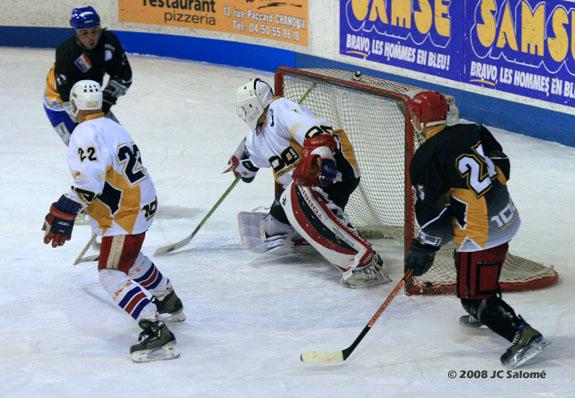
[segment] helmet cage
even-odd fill
[[[267,107],[273,100],[273,91],[270,85],[264,81],[258,78],[251,80],[238,88],[236,98],[236,111],[238,115],[252,130],[256,129],[259,120]]]

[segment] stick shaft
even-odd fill
[[[94,233],[93,232],[89,241],[88,241],[79,254],[74,261],[73,265],[76,265],[83,261],[83,257],[92,244],[95,240],[96,238],[96,234]]]
[[[192,233],[185,238],[175,243],[161,247],[156,250],[155,255],[167,254],[186,245],[190,242],[205,223],[224,200],[238,183],[240,181],[240,177],[236,177],[227,189],[221,196],[196,227],[192,232]]]
[[[314,363],[318,364],[339,363],[345,361],[351,354],[375,324],[378,319],[404,286],[405,280],[411,277],[412,272],[408,271],[392,290],[356,338],[351,345],[342,351],[328,352],[315,351],[303,352],[300,356],[301,361],[305,363]]]
[[[160,255],[169,253],[186,245],[190,242],[212,214],[219,206],[241,179],[238,175],[235,179],[224,193],[210,210],[204,217],[192,232],[190,235],[180,241],[157,249],[154,255]],[[307,97],[316,86],[316,83],[313,83],[305,92],[297,103],[301,104],[304,102]]]

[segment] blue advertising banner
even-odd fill
[[[403,68],[449,79],[563,105],[575,106],[575,0],[340,0],[340,54]]]
[[[464,33],[464,5],[463,1],[434,0],[340,0],[340,53],[384,64],[402,67],[412,70],[457,80],[463,75],[464,61],[462,54]]]
[[[466,8],[469,26],[469,47],[465,49],[467,62],[466,82],[542,100],[571,106],[575,106],[575,0],[555,0],[551,1],[531,0],[476,0],[467,2]]]

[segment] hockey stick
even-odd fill
[[[79,260],[77,264],[78,264],[86,262],[98,261],[99,259],[99,254],[95,254],[97,255],[92,255],[84,257]]]
[[[350,346],[341,351],[328,352],[322,351],[312,351],[302,352],[300,356],[301,361],[305,363],[324,364],[331,364],[344,362],[351,354],[359,344],[394,298],[403,287],[405,280],[411,276],[411,271],[408,271],[392,290],[380,307],[379,307],[370,320]]]
[[[190,235],[183,239],[175,243],[165,246],[158,248],[154,254],[155,255],[160,255],[167,254],[182,247],[186,245],[193,239],[196,234],[212,214],[219,206],[240,180],[240,177],[236,177],[224,193],[200,222]]]
[[[158,248],[154,254],[155,255],[162,255],[167,254],[180,248],[186,245],[193,239],[195,235],[211,215],[223,201],[239,181],[241,177],[236,177],[235,179],[224,193],[212,208],[200,222],[191,234],[182,240],[178,242],[165,246]],[[313,83],[305,92],[297,103],[301,104],[305,100],[312,90],[316,87],[316,83]]]
[[[96,239],[96,234],[92,232],[92,235],[90,239],[83,248],[79,254],[74,261],[73,265],[76,265],[80,263],[88,261],[92,261],[92,257],[95,257],[93,256],[83,257],[87,251]]]

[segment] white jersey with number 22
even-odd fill
[[[92,227],[97,234],[104,236],[111,236],[142,233],[148,230],[151,225],[157,206],[156,191],[152,180],[142,163],[140,152],[130,135],[121,125],[105,117],[101,114],[92,115],[77,126],[72,134],[68,149],[68,165],[73,178],[72,188],[66,195],[87,206],[87,211],[92,221]]]

